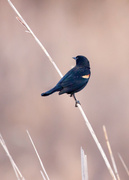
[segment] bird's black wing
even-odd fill
[[[77,92],[84,87],[87,83],[89,79],[88,74],[89,76],[89,70],[87,70],[79,68],[79,69],[76,67],[75,67],[66,73],[66,75],[59,81],[58,85],[59,83],[62,87],[63,88],[61,92],[60,93],[60,94],[67,93]],[[85,75],[87,75],[86,79],[85,76]]]

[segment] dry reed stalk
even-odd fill
[[[25,179],[22,175],[20,171],[14,161],[12,157],[9,152],[4,140],[1,134],[0,135],[0,142],[9,159],[14,170],[16,176],[18,180],[25,180]]]
[[[37,156],[43,171],[44,172],[40,171],[43,178],[44,180],[48,179],[46,180],[50,180],[46,171],[43,164],[41,159],[36,148],[32,139],[30,135],[28,130],[27,129],[27,133],[31,142]]]
[[[106,128],[107,127],[103,126],[104,135],[105,135],[106,142],[110,156],[114,170],[115,173],[118,180],[120,180],[119,174],[117,168],[113,154],[111,148],[110,144],[107,133]]]
[[[85,154],[83,149],[82,148],[81,146],[81,164],[82,176],[82,180],[88,180],[88,170],[87,157]]]
[[[97,138],[94,131],[87,118],[85,114],[83,109],[82,108],[80,104],[77,104],[78,107],[83,117],[90,132],[100,152],[108,169],[113,179],[113,180],[117,180],[116,179],[115,175],[107,158],[105,153],[104,152],[104,151]],[[18,11],[15,7],[10,0],[8,0],[9,3],[12,8],[18,16],[17,18],[20,22],[27,30],[27,32],[29,32],[34,38],[38,44],[44,52],[50,61],[53,65],[56,70],[60,76],[61,77],[62,77],[62,73],[61,72],[49,54],[42,44],[39,40],[35,35],[28,25]]]
[[[127,174],[129,177],[129,171],[121,155],[118,153],[118,155],[122,163],[123,167],[124,167]]]

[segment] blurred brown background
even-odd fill
[[[93,180],[97,179],[102,180],[107,180],[112,179],[78,109],[74,107],[74,103],[73,99],[66,95],[58,96],[57,93],[45,98],[41,97],[40,94],[54,86],[60,78],[52,65],[30,34],[26,33],[24,27],[15,19],[16,15],[9,5],[7,1],[1,0],[0,5],[0,95],[0,132],[4,138],[11,154],[25,178],[29,180],[42,179],[40,172],[40,166],[25,130],[28,129],[34,141],[38,151],[42,159],[48,174],[51,180],[77,180],[81,179],[80,149],[81,145],[88,157],[88,163],[89,179]],[[87,87],[77,95],[88,118],[92,125],[101,144],[110,160],[107,149],[103,133],[102,126],[106,125],[110,141],[120,176],[124,180],[128,179],[127,175],[118,157],[118,151],[121,155],[129,168],[129,83],[129,1],[125,0],[71,0],[67,1],[63,0],[53,0],[49,1],[41,0],[28,0],[24,1],[20,0],[14,0],[13,2],[31,28],[46,48],[64,75],[75,63],[72,57],[80,54],[84,55],[90,60],[92,75]],[[3,180],[8,180],[16,179],[13,170],[5,153],[0,146],[0,178]]]

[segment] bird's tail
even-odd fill
[[[60,87],[56,86],[55,87],[46,92],[41,94],[41,96],[47,96],[57,91],[60,91],[62,89]]]

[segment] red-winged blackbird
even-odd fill
[[[72,58],[76,60],[76,66],[66,73],[57,84],[55,87],[50,90],[46,92],[41,94],[41,96],[47,96],[57,91],[59,91],[59,95],[66,93],[69,94],[74,97],[76,103],[75,105],[76,107],[79,102],[76,98],[74,93],[76,93],[83,89],[85,87],[89,80],[91,72],[90,71],[90,65],[88,59],[85,57],[80,55]]]

